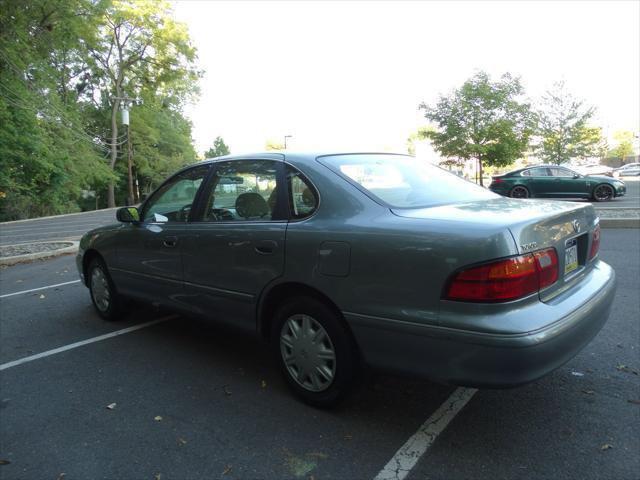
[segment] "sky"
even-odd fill
[[[204,72],[199,101],[185,110],[193,125],[193,136],[199,153],[210,147],[215,137],[221,136],[234,153],[264,150],[267,139],[282,142],[287,134],[289,148],[299,150],[350,150],[406,152],[406,138],[420,126],[427,123],[417,106],[421,103],[433,104],[440,95],[449,93],[481,69],[496,78],[506,72],[520,76],[530,100],[534,102],[557,81],[564,80],[568,91],[598,109],[593,124],[601,126],[607,136],[620,129],[640,130],[640,1],[450,1],[395,1],[316,2],[308,1],[207,1],[179,0],[172,2],[176,18],[186,23],[198,52],[199,66]]]

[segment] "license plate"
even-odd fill
[[[572,242],[567,244],[565,250],[565,275],[577,269],[578,267],[578,258],[577,243],[574,239]]]

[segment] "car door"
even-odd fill
[[[117,262],[112,274],[117,287],[123,294],[141,298],[160,304],[177,304],[183,291],[183,268],[181,254],[183,237],[186,223],[200,187],[210,170],[210,164],[203,164],[181,171],[169,179],[154,192],[141,208],[140,215],[141,222],[123,224],[118,236],[117,253]]]
[[[581,198],[588,197],[589,193],[587,190],[587,181],[584,176],[580,175],[573,171],[563,167],[549,167],[552,179],[554,195],[559,197],[574,198]]]
[[[284,187],[283,156],[271,154],[268,158],[228,160],[214,163],[214,170],[201,196],[201,204],[194,222],[188,224],[183,246],[183,259],[186,291],[191,305],[197,313],[214,317],[248,329],[255,329],[255,303],[260,293],[268,283],[282,274],[284,269],[285,237],[287,225],[286,193]]]
[[[553,196],[554,186],[552,176],[551,178],[547,167],[535,167],[528,170],[528,178],[526,183],[532,196],[541,197],[548,197]]]

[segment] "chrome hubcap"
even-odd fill
[[[336,359],[334,347],[325,329],[313,317],[303,314],[297,314],[288,318],[282,328],[280,336],[280,349],[282,358],[287,369],[292,378],[301,386],[307,390],[314,392],[320,392],[326,390],[331,384],[334,378],[336,369]]]
[[[110,295],[109,286],[105,275],[101,268],[94,268],[91,274],[91,291],[94,302],[98,309],[102,312],[108,310],[110,303]]]
[[[612,192],[610,188],[606,186],[602,185],[603,186],[598,187],[595,192],[595,197],[599,200],[606,200],[612,197]]]

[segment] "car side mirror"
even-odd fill
[[[119,222],[128,223],[134,223],[140,221],[140,216],[137,207],[123,207],[118,209],[116,213],[116,217]]]

